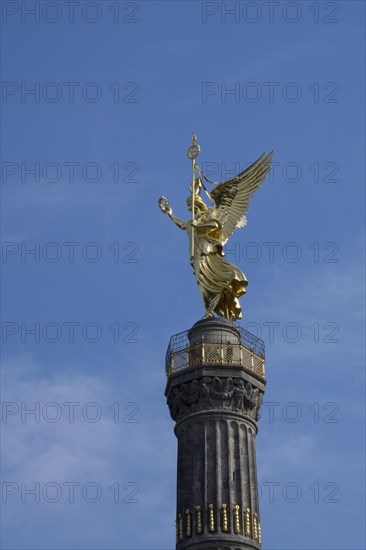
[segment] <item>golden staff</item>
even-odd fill
[[[192,189],[191,187],[192,195],[192,226],[191,249],[191,260],[194,256],[194,227],[193,223],[195,219],[194,209],[195,207],[195,160],[200,152],[200,146],[196,142],[196,136],[193,131],[192,138],[192,144],[188,150],[187,155],[191,159],[192,163]]]

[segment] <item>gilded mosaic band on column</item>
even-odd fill
[[[226,533],[232,531],[237,535],[241,534],[248,538],[251,538],[261,545],[261,528],[259,518],[256,512],[252,513],[249,507],[242,508],[237,504],[232,507],[231,511],[227,503],[223,503],[218,510],[218,526],[216,529],[215,514],[215,508],[214,504],[210,503],[205,513],[202,507],[198,505],[179,514],[176,521],[176,539],[177,543],[193,536],[203,534],[204,530],[204,523],[203,518],[207,518],[206,528],[209,533],[213,533],[219,530]]]

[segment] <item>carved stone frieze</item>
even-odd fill
[[[175,421],[179,420],[187,414],[202,410],[229,410],[241,412],[247,415],[254,420],[258,420],[259,416],[259,411],[263,398],[263,392],[249,382],[245,381],[241,378],[221,377],[205,377],[181,384],[172,388],[168,396],[167,400],[171,416]]]

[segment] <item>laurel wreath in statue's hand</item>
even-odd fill
[[[167,214],[171,214],[172,210],[170,206],[166,197],[163,196],[159,198],[158,203],[160,208],[162,212]]]

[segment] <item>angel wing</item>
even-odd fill
[[[211,216],[220,222],[222,227],[222,233],[225,245],[227,240],[236,228],[246,226],[246,214],[251,197],[263,181],[270,170],[273,151],[268,154],[263,154],[250,166],[245,170],[234,177],[219,184],[210,194],[214,202],[214,206],[211,211]]]

